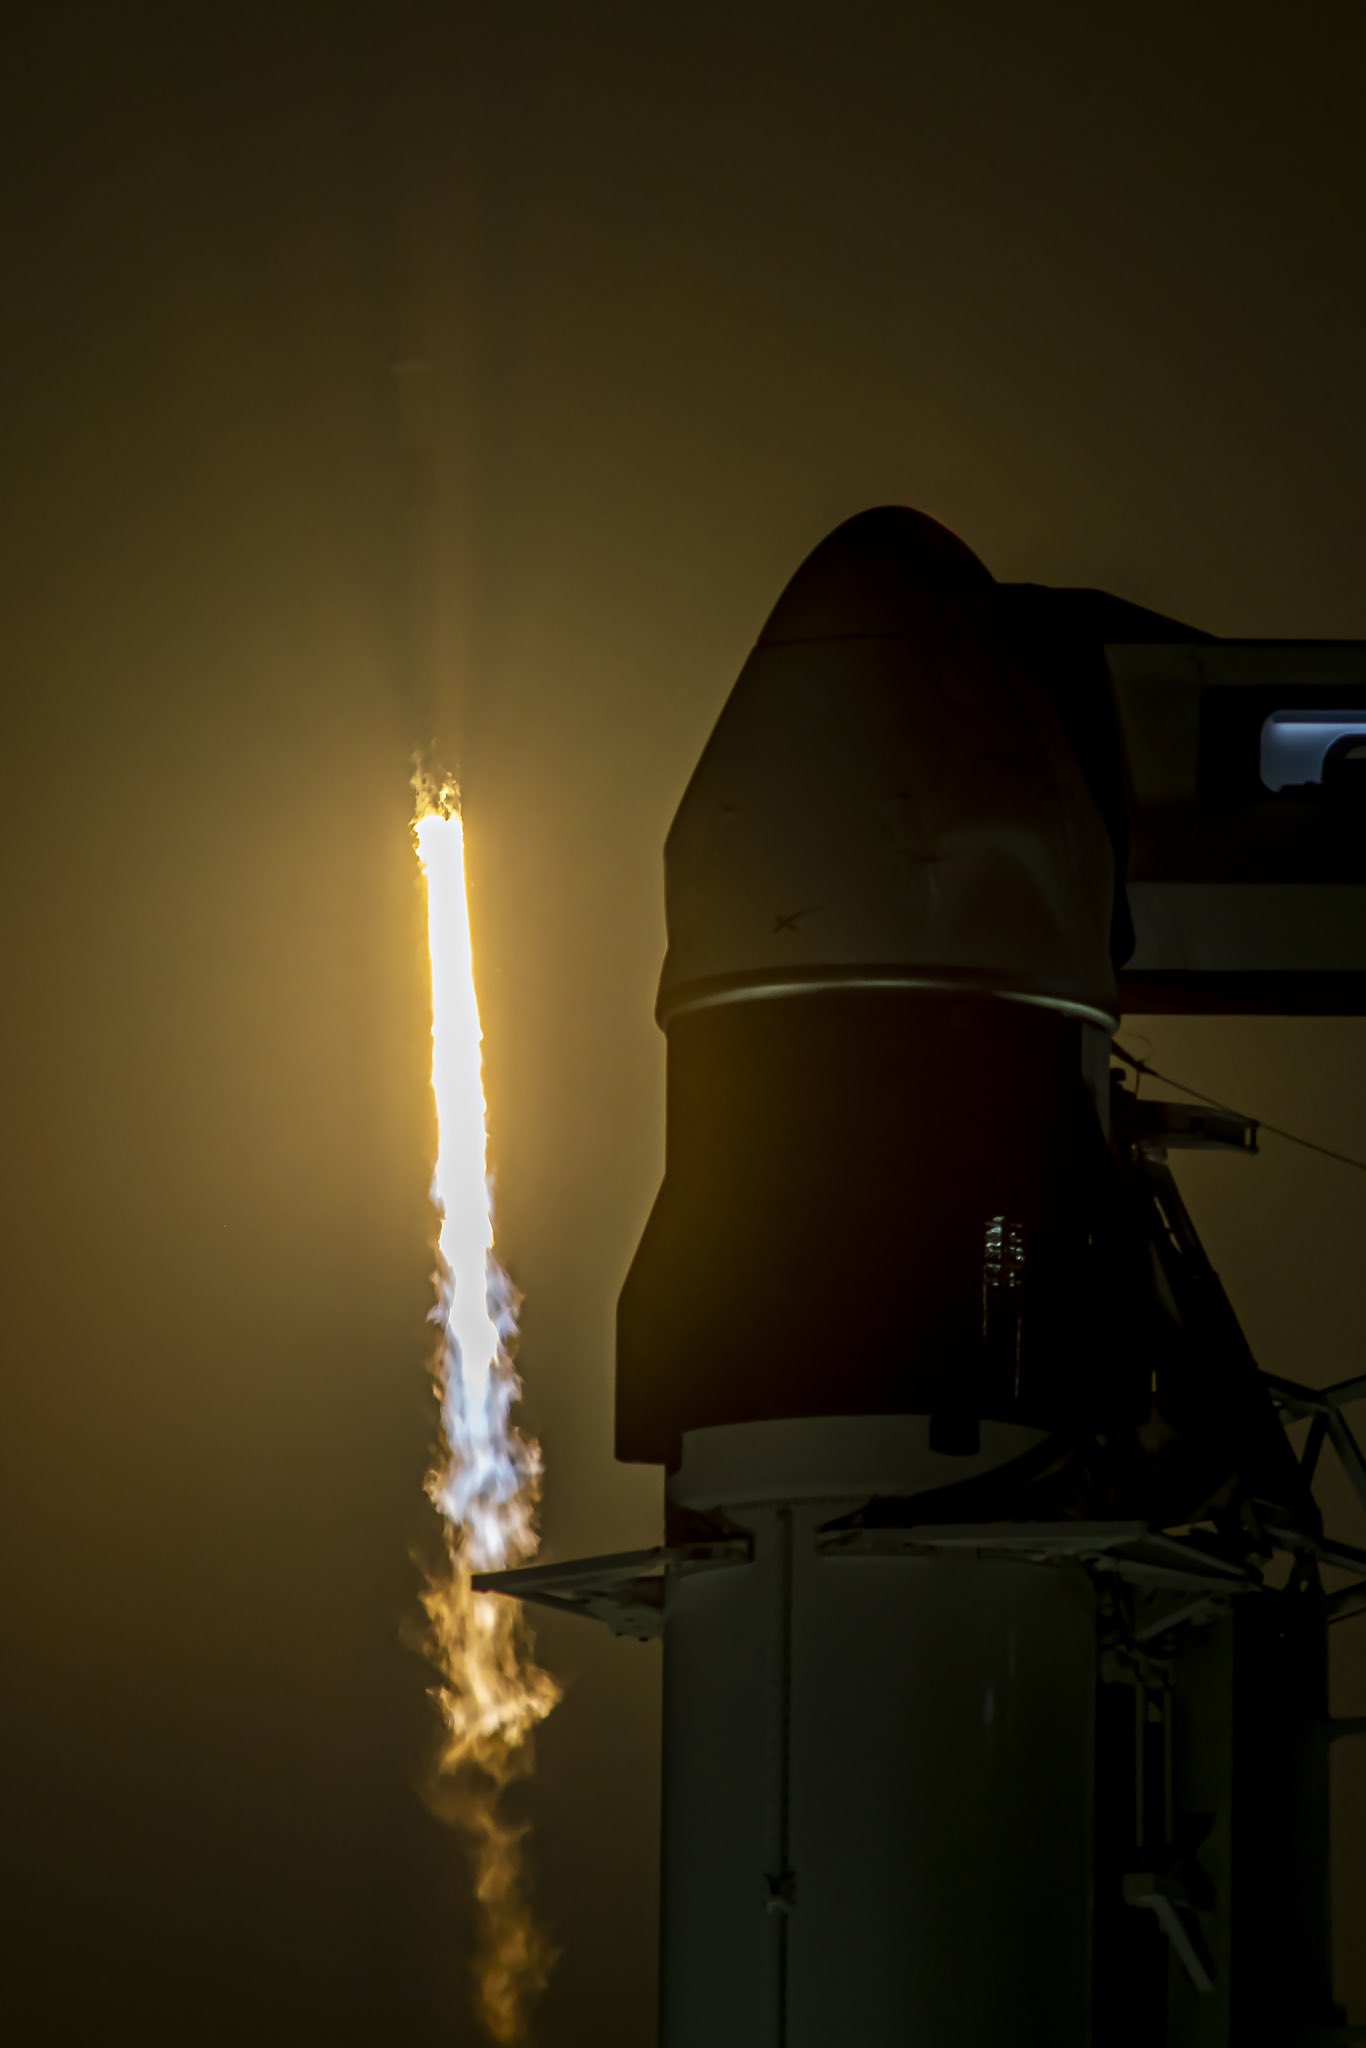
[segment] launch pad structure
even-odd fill
[[[1114,1038],[1121,1013],[1366,1014],[1366,645],[1221,642],[1102,593],[997,584],[963,544],[920,514],[888,507],[849,520],[814,551],[778,600],[689,785],[665,855],[669,942],[657,1013],[668,1037],[667,1171],[618,1312],[617,1456],[665,1469],[664,1542],[650,1550],[484,1575],[478,1586],[663,1642],[661,2048],[1090,2048],[1341,2048],[1366,2036],[1334,2003],[1330,1941],[1329,1752],[1366,1725],[1329,1715],[1327,1630],[1366,1611],[1366,1551],[1325,1532],[1313,1482],[1328,1449],[1366,1509],[1366,1461],[1348,1420],[1366,1373],[1321,1390],[1261,1370],[1190,1218],[1169,1159],[1186,1148],[1255,1154],[1258,1126],[1229,1110],[1153,1099]]]

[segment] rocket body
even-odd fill
[[[1217,1673],[1258,1664],[1257,1712],[1322,1793],[1322,1621],[1304,1604],[1288,1633],[1270,1608],[1225,1615],[1212,1635],[1165,1635],[1167,1588],[1203,1582],[1204,1554],[1142,1553],[1146,1530],[1194,1522],[1238,1487],[1315,1512],[1170,1182],[1157,1183],[1160,1221],[1111,1128],[1110,1046],[1130,947],[1127,755],[1105,642],[1181,643],[1198,665],[1203,636],[1107,596],[998,585],[956,537],[916,513],[884,507],[839,527],[798,570],[759,636],[688,787],[665,848],[668,945],[657,1005],[668,1048],[666,1175],[620,1299],[616,1453],[665,1468],[661,2037],[665,2048],[895,2048],[922,2039],[938,2048],[1228,2048],[1251,2012],[1274,2009],[1283,2039],[1308,2044],[1330,2007],[1322,1912],[1309,1904],[1297,1924],[1297,2005],[1265,1961],[1250,1902],[1281,1882],[1255,1863],[1258,1840],[1272,1841],[1302,1900],[1323,1902],[1326,1851],[1318,1822],[1290,1820],[1263,1771],[1219,1776],[1219,1743],[1233,1747],[1233,1693]],[[1182,1798],[1220,1804],[1220,1834]],[[719,1540],[726,1569],[690,1564]]]
[[[766,622],[689,784],[666,846],[667,949],[656,1011],[667,1040],[666,1172],[618,1305],[616,1455],[663,1468],[664,1547],[486,1580],[664,1641],[661,2038],[665,2048],[1090,2048],[1237,2048],[1260,2037],[1309,2048],[1338,2038],[1328,1941],[1326,1623],[1366,1607],[1360,1590],[1324,1595],[1320,1564],[1366,1575],[1366,1554],[1331,1542],[1283,1422],[1301,1416],[1361,1464],[1331,1398],[1260,1373],[1166,1165],[1171,1143],[1255,1150],[1256,1127],[1234,1114],[1137,1098],[1109,1065],[1119,1008],[1366,1010],[1366,885],[1357,776],[1286,785],[1284,732],[1327,720],[1353,744],[1366,734],[1366,647],[1219,642],[1103,593],[998,584],[959,540],[916,512],[882,507],[836,529],[799,569]]]
[[[887,509],[848,523],[815,552],[777,603],[689,785],[665,851],[668,946],[658,1005],[668,1042],[667,1176],[621,1299],[618,1349],[618,1455],[664,1463],[674,1527],[720,1518],[752,1539],[746,1570],[669,1578],[665,1606],[662,2036],[666,2048],[821,2048],[834,2041],[1083,2048],[1090,2022],[1094,1593],[1081,1570],[926,1555],[844,1555],[822,1546],[822,1533],[873,1499],[924,1497],[1045,1456],[1053,1432],[1096,1406],[1092,1319],[1076,1287],[1093,1225],[1115,981],[1111,947],[1120,852],[1019,624],[988,574],[962,544],[919,514]]]

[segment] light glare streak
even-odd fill
[[[422,1596],[446,1735],[438,1764],[446,1792],[439,1805],[465,1829],[473,1847],[480,1925],[479,2002],[487,2031],[501,2044],[525,2038],[528,2001],[543,1987],[551,1958],[527,1905],[522,1878],[522,1830],[499,1812],[499,1794],[527,1764],[526,1738],[560,1696],[554,1682],[535,1662],[520,1602],[472,1591],[471,1574],[515,1565],[533,1555],[538,1545],[534,1516],[541,1475],[540,1448],[517,1429],[511,1415],[521,1389],[510,1353],[516,1330],[517,1294],[496,1260],[487,1160],[487,1124],[467,890],[464,831],[455,788],[418,773],[414,834],[426,887],[432,994],[432,1083],[439,1142],[431,1197],[439,1220],[434,1321],[440,1330],[434,1366],[441,1413],[442,1453],[426,1484],[445,1527],[446,1564]]]

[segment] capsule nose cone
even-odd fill
[[[818,544],[786,586],[760,635],[759,646],[905,633],[926,598],[975,594],[991,587],[994,579],[972,551],[951,531],[928,516],[905,507],[886,506],[869,509],[845,521]]]

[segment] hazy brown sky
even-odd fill
[[[8,1935],[5,2002],[21,2041],[410,2046],[468,2041],[462,1860],[415,1796],[431,1734],[420,1666],[399,1644],[424,1529],[427,1120],[420,908],[405,826],[416,685],[405,650],[393,360],[414,348],[434,364],[442,481],[444,719],[461,729],[503,1249],[526,1298],[522,1368],[547,1457],[546,1546],[560,1556],[654,1541],[659,1481],[610,1462],[613,1304],[662,1166],[662,1045],[650,1018],[662,942],[660,844],[691,764],[778,586],[827,526],[871,501],[914,503],[957,528],[999,576],[1100,584],[1219,633],[1365,637],[1361,345],[1366,249],[1358,7],[900,5],[113,8],[28,5],[9,41],[6,396],[9,539],[4,777],[4,1401]],[[657,1653],[564,1621],[540,1636],[567,1688],[529,1789],[543,1905],[566,1951],[536,2033],[546,2048],[652,2039]],[[1269,1143],[1262,1161],[1183,1166],[1181,1176],[1265,1365],[1323,1381],[1358,1367],[1364,1179]],[[1359,1023],[1148,1025],[1157,1063],[1326,1142],[1366,1151]],[[1366,1893],[1366,1745],[1340,1756],[1344,1880]],[[1340,1710],[1366,1711],[1366,1642],[1342,1639]],[[1366,1960],[1342,1929],[1342,1990],[1366,2008]]]

